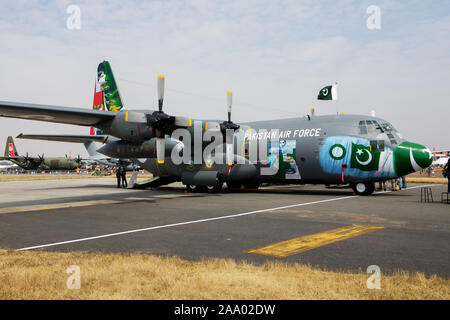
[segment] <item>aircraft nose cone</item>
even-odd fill
[[[397,146],[394,150],[394,167],[396,172],[398,176],[403,176],[407,174],[422,170],[430,166],[432,162],[432,154],[430,150],[426,147],[422,145],[406,141]]]

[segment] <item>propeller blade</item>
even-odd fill
[[[157,162],[158,164],[162,164],[164,163],[165,155],[165,139],[163,138],[157,138],[156,141],[156,148]]]
[[[165,77],[162,75],[158,75],[157,78],[157,86],[158,100],[158,104],[159,112],[162,112],[164,95]]]
[[[226,160],[228,165],[231,166],[233,165],[233,157],[234,159],[233,150],[233,142],[229,143],[226,143]]]
[[[228,122],[231,122],[232,103],[232,92],[230,91],[225,92],[227,93],[227,104],[228,118]]]

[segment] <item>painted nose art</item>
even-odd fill
[[[432,155],[429,149],[422,145],[410,142],[405,141],[397,147],[394,151],[394,165],[398,176],[402,176],[416,171],[419,171],[431,165],[432,161]]]

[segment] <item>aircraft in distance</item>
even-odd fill
[[[132,160],[153,174],[160,185],[180,181],[190,190],[221,190],[224,183],[231,188],[249,187],[256,188],[262,183],[285,184],[350,184],[357,195],[368,195],[374,192],[376,182],[400,177],[427,167],[432,163],[432,155],[429,149],[422,145],[406,141],[389,122],[380,118],[361,115],[337,115],[313,116],[236,124],[231,120],[232,102],[232,92],[227,92],[228,119],[224,121],[195,120],[188,117],[168,115],[163,110],[163,103],[165,78],[159,74],[157,78],[158,110],[123,110],[112,112],[80,108],[53,106],[12,102],[0,102],[0,116],[93,127],[97,128],[109,136],[98,152],[113,158]]]
[[[20,156],[17,151],[13,138],[10,135],[7,139],[4,156],[0,158],[0,160],[5,160],[10,161],[20,167],[26,170],[74,170],[80,167],[82,160],[80,157],[73,159],[65,157],[44,157],[44,155],[36,157],[30,157],[28,153],[24,156]]]
[[[78,143],[83,143],[84,146],[89,155],[89,159],[83,159],[81,164],[88,165],[101,165],[111,167],[115,167],[119,166],[123,167],[128,171],[136,170],[140,167],[127,160],[108,157],[96,151],[101,147],[97,143],[104,143],[109,137],[105,135],[52,135],[30,134],[25,134],[21,133],[16,138],[20,139],[39,140],[63,142]]]
[[[0,170],[3,169],[14,169],[19,167],[15,164],[9,161],[0,161]]]

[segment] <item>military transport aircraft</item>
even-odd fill
[[[104,135],[56,135],[34,134],[25,134],[21,133],[16,138],[20,139],[39,140],[75,143],[83,143],[90,158],[82,160],[82,164],[89,165],[99,165],[111,167],[115,167],[120,166],[124,168],[128,171],[136,170],[140,167],[132,163],[131,161],[124,159],[111,158],[102,154],[97,151],[99,148],[98,143],[104,142],[108,137]]]
[[[78,158],[73,159],[65,157],[44,157],[44,155],[36,157],[30,157],[28,153],[24,156],[20,156],[17,151],[13,138],[10,135],[7,139],[5,150],[4,157],[0,157],[0,160],[7,160],[12,162],[22,168],[26,170],[74,170],[80,167],[82,159],[78,155]]]
[[[158,110],[122,110],[115,112],[13,102],[0,102],[0,116],[93,127],[100,129],[107,135],[102,137],[104,145],[97,151],[112,158],[131,159],[156,176],[161,185],[180,180],[190,190],[220,190],[224,182],[233,189],[243,186],[256,188],[262,183],[293,184],[350,184],[357,195],[369,195],[375,190],[375,182],[396,178],[428,167],[432,161],[432,155],[429,149],[422,145],[406,141],[390,123],[380,118],[361,115],[339,115],[317,116],[235,124],[231,119],[232,93],[227,91],[228,120],[222,122],[218,121],[196,120],[187,117],[167,115],[163,110],[164,76],[157,76]]]

